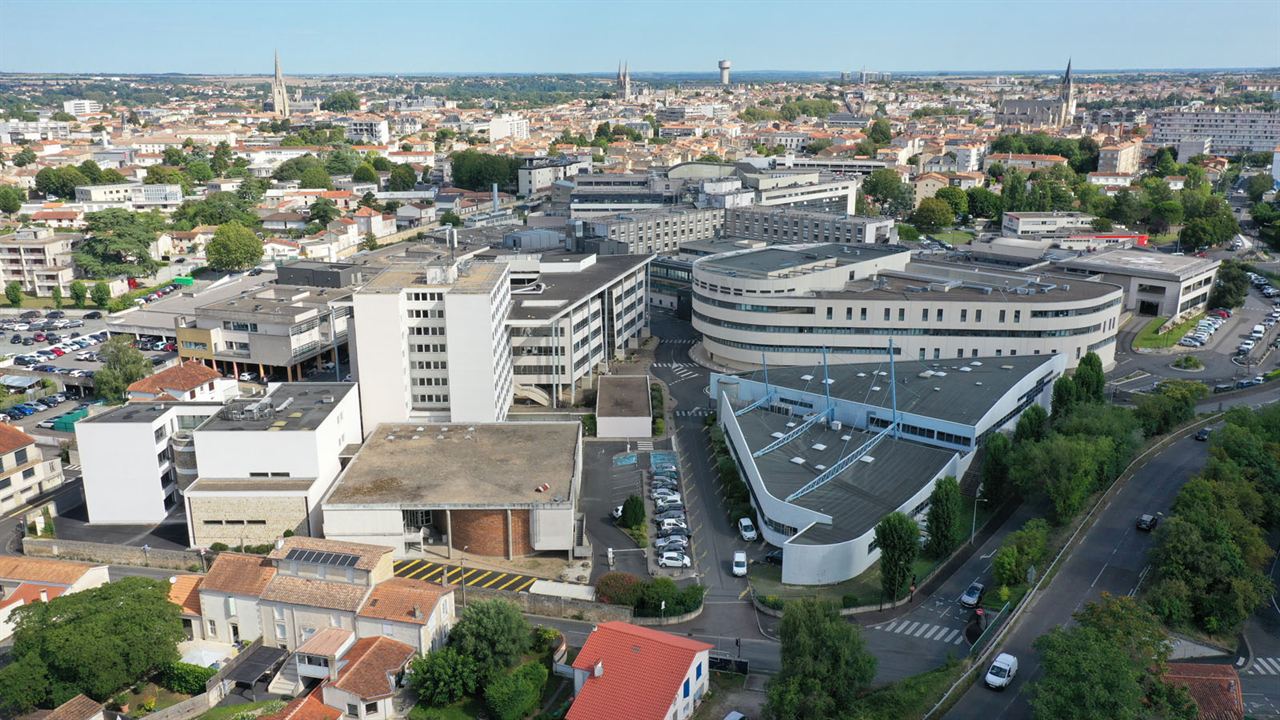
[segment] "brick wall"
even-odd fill
[[[531,510],[513,510],[511,514],[512,546],[513,554],[518,557],[532,555],[534,551],[531,542]]]
[[[450,515],[450,524],[449,535],[453,547],[460,550],[466,547],[468,552],[474,554],[501,557],[507,557],[506,514],[504,510],[451,510]]]

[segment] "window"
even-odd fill
[[[999,321],[1000,323],[1004,323],[1006,319],[1006,311],[1002,309],[999,313]]]
[[[944,312],[943,308],[938,308],[936,311],[936,322],[942,322],[944,318]]]
[[[833,320],[833,308],[829,306],[826,309],[826,320]]]
[[[860,320],[865,321],[867,320],[867,308],[863,307],[860,310]]]
[[[847,306],[845,316],[846,314],[846,320],[852,320],[852,307],[848,307]]]
[[[898,308],[898,321],[905,321],[905,308]]]
[[[236,614],[236,601],[234,597],[226,597],[227,615],[230,617],[234,617]]]
[[[287,631],[285,623],[279,622],[275,625],[276,631],[276,635],[277,639],[282,640],[286,639],[287,635]]]
[[[927,322],[929,318],[928,308],[921,308],[921,322]]]
[[[22,475],[22,479],[27,480],[34,476],[35,472],[34,468],[28,468],[23,471]]]
[[[1015,310],[1013,318],[1014,323],[1020,323],[1021,314],[1021,310]]]
[[[702,664],[700,661],[696,666],[695,671],[695,679],[701,679],[703,673]]]
[[[981,323],[982,319],[982,309],[975,309],[975,322]]]
[[[967,309],[960,309],[960,322],[967,322]]]
[[[890,319],[890,309],[885,307],[884,312],[884,321],[889,321]]]
[[[357,704],[349,703],[348,702],[347,706],[347,717],[359,717],[359,708]]]
[[[365,703],[365,711],[366,715],[374,714],[378,713],[378,702]]]
[[[208,628],[209,635],[216,637],[217,631],[216,622],[212,619],[207,620]]]
[[[683,684],[683,688],[682,697],[686,699],[690,697],[690,693],[691,685],[690,681],[687,677]]]

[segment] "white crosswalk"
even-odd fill
[[[636,451],[643,451],[648,452],[654,450],[653,441],[637,441],[636,446]]]
[[[714,412],[708,408],[693,408],[691,409],[683,409],[674,411],[674,415],[678,417],[704,417]]]
[[[1272,657],[1268,658],[1254,658],[1253,662],[1246,668],[1244,672],[1251,675],[1280,675],[1280,657]]]
[[[82,467],[78,464],[70,464],[68,465],[64,465],[63,468],[64,471],[77,471]]]
[[[897,634],[958,645],[962,643],[964,638],[962,629],[953,628],[910,620],[897,620],[872,626],[872,629]]]
[[[660,342],[668,344],[677,344],[690,345],[699,342],[699,338],[662,338]]]

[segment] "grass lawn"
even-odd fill
[[[758,595],[789,599],[812,597],[832,600],[846,607],[869,605],[879,602],[881,592],[879,562],[860,575],[840,583],[826,586],[786,585],[781,582],[781,567],[760,563],[751,565],[749,576],[750,582]],[[913,565],[913,572],[917,578],[922,580],[938,562],[931,558],[918,558]]]
[[[1201,312],[1192,316],[1163,334],[1159,333],[1160,328],[1167,322],[1168,318],[1156,318],[1150,321],[1137,335],[1133,344],[1135,348],[1168,348],[1173,346],[1195,327],[1198,321],[1204,317],[1205,313]]]
[[[1149,242],[1154,245],[1160,246],[1170,244],[1176,242],[1178,238],[1178,233],[1167,232],[1166,233],[1156,234],[1151,234],[1149,237]]]
[[[170,691],[152,683],[147,683],[140,688],[139,693],[125,692],[115,697],[119,700],[129,704],[132,711],[139,710],[143,702],[154,697],[156,702],[154,710],[160,710],[189,699],[191,696]]]
[[[485,709],[482,701],[474,698],[465,698],[457,703],[443,708],[421,708],[415,714],[423,720],[473,720],[481,716]]]
[[[935,240],[948,242],[953,245],[959,245],[968,244],[973,240],[974,236],[972,232],[961,230],[949,230],[930,233],[927,235]]]
[[[862,717],[880,720],[903,720],[911,718],[920,718],[935,705],[947,688],[956,681],[963,669],[959,662],[953,661],[941,667],[925,673],[908,677],[872,691],[859,700],[858,705]]]
[[[240,713],[254,711],[261,711],[268,708],[268,706],[274,707],[280,704],[279,701],[271,700],[258,701],[260,702],[214,707],[199,717],[198,720],[228,720],[232,717]]]

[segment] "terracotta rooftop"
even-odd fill
[[[1164,677],[1165,681],[1185,686],[1198,707],[1200,720],[1241,720],[1245,714],[1239,675],[1233,666],[1225,665],[1174,662],[1169,664]]]
[[[347,642],[353,635],[352,631],[337,627],[328,627],[321,630],[308,639],[297,648],[297,652],[312,655],[331,657],[336,657]]]
[[[264,600],[299,605],[318,607],[335,610],[354,612],[359,609],[369,589],[368,586],[282,575],[276,575],[263,591],[260,597]]]
[[[216,557],[202,583],[200,590],[239,595],[259,597],[267,585],[276,574],[276,569],[273,563],[265,557],[237,553],[223,552]]]
[[[362,617],[422,625],[426,623],[436,605],[440,599],[453,591],[453,586],[444,586],[434,583],[397,577],[385,581],[375,586],[358,613]]]
[[[0,599],[0,609],[20,604],[25,605],[42,601],[41,592],[45,593],[45,599],[53,599],[63,594],[65,588],[24,582],[19,584],[15,589]]]
[[[295,536],[284,539],[281,547],[272,551],[267,557],[276,560],[284,560],[291,550],[311,550],[321,552],[355,555],[359,558],[353,567],[366,571],[374,569],[384,556],[392,552],[392,548],[378,545],[347,542],[302,536]]]
[[[382,636],[359,639],[343,656],[347,663],[339,673],[337,680],[333,683],[335,687],[358,696],[365,701],[373,700],[391,696],[395,690],[395,677],[415,652],[414,648],[402,642]]]
[[[184,614],[200,615],[202,611],[198,592],[204,576],[184,574],[175,576],[169,587],[168,599],[179,607]]]
[[[21,430],[20,428],[6,424],[0,424],[0,455],[9,454],[21,448],[35,443],[35,439]]]
[[[691,664],[699,652],[712,649],[711,645],[683,637],[627,623],[614,621],[601,624],[590,635],[573,663],[575,669],[591,671],[598,662],[602,664],[603,673],[598,677],[589,677],[583,685],[566,716],[566,720],[591,720],[615,716],[618,708],[627,707],[627,717],[633,720],[662,720],[667,718]]]
[[[296,698],[275,714],[260,716],[258,720],[339,720],[342,716],[342,711],[324,704],[320,699],[324,683],[320,683],[310,694]]]
[[[45,716],[45,720],[87,720],[102,712],[102,704],[95,701],[83,694],[78,695],[64,703]]]
[[[160,371],[128,385],[128,393],[143,393],[157,395],[167,390],[176,390],[187,392],[220,378],[220,374],[195,359]]]
[[[94,566],[92,564],[50,559],[9,556],[0,556],[0,579],[12,580],[68,586],[75,582]]]

